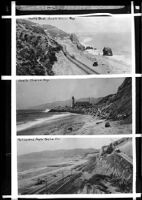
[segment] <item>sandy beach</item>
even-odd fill
[[[98,66],[96,67],[94,67],[90,65],[90,67],[94,68],[98,73],[103,74],[109,74],[113,73],[117,74],[126,73],[130,73],[131,71],[131,60],[128,56],[122,55],[105,56],[104,56],[100,54],[97,55],[95,54],[91,51],[87,52],[85,52],[85,55],[88,60],[92,60],[96,59],[98,63]]]
[[[105,127],[106,120],[101,120],[97,118],[90,115],[69,113],[65,114],[61,114],[53,117],[53,116],[49,119],[42,119],[40,123],[38,122],[33,126],[27,127],[27,128],[22,130],[22,129],[18,131],[18,135],[89,135],[108,134],[131,134],[132,129],[131,124],[121,124],[120,121],[109,121],[110,123],[110,127]]]

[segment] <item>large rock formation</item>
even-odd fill
[[[76,35],[75,34],[71,34],[70,37],[70,41],[71,39],[72,43],[76,45],[78,49],[84,51],[85,49],[85,48],[79,41]]]
[[[106,56],[112,56],[113,55],[112,50],[110,47],[104,47],[103,50],[103,55]]]

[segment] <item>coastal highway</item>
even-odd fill
[[[133,165],[133,160],[128,156],[122,152],[118,154],[122,156],[120,157],[122,157],[126,160],[128,160],[126,161]]]
[[[28,194],[41,194],[48,193],[48,190],[50,194],[60,193],[63,188],[70,183],[79,176],[81,175],[77,173],[78,174],[67,175],[66,177],[62,178],[60,177],[59,179],[59,177],[55,179],[50,181],[50,183],[46,183],[46,182],[40,186],[39,186],[35,188],[30,191],[28,191]]]
[[[66,47],[67,46],[63,45],[63,50],[62,50],[67,59],[74,64],[83,71],[87,74],[99,74],[99,73],[89,67],[88,66],[77,59],[76,60],[75,56],[71,55],[67,52]]]
[[[115,154],[119,155],[120,156],[132,165],[133,165],[133,160],[128,156],[122,152],[118,153],[115,152]]]

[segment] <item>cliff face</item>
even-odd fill
[[[107,181],[109,182],[111,186],[116,187],[118,191],[123,193],[123,192],[127,193],[132,192],[132,175],[133,169],[132,165],[123,158],[117,154],[113,154],[112,152],[112,154],[105,157],[99,158],[97,158],[95,164],[95,168],[93,171],[94,175],[89,181],[90,183],[94,182],[95,185],[95,179],[97,180],[99,177],[100,186],[102,181],[103,184],[104,183]]]
[[[103,118],[111,119],[116,120],[124,120],[125,123],[131,123],[132,121],[132,87],[131,78],[126,78],[119,88],[116,94],[109,95],[101,99],[101,101],[99,101],[97,105],[99,109],[97,115]]]
[[[78,49],[83,51],[84,49],[85,51],[85,48],[79,41],[76,35],[75,34],[71,34],[70,37],[70,41],[71,39],[72,43],[76,45]]]
[[[52,66],[57,60],[56,56],[56,52],[59,52],[62,48],[58,43],[51,38],[45,33],[44,29],[39,26],[37,26],[37,24],[30,22],[26,20],[17,20],[16,28],[17,30],[16,38],[17,44],[17,75],[53,75]]]

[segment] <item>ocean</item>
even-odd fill
[[[58,158],[48,158],[48,159],[46,158],[38,157],[38,159],[35,159],[34,156],[32,160],[32,158],[28,159],[26,157],[24,158],[19,156],[18,159],[18,170],[19,174],[23,175],[34,171],[38,171],[41,170],[46,169],[51,165],[56,165],[61,163],[66,160],[65,159],[65,158],[60,157]]]
[[[131,33],[118,33],[106,34],[105,32],[103,33],[88,33],[78,35],[79,39],[80,42],[86,46],[91,46],[98,49],[98,50],[103,51],[101,50],[105,47],[110,47],[112,50],[113,54],[118,55],[125,55],[123,54],[131,55],[132,46],[131,45]]]
[[[41,134],[40,132],[38,133],[36,133],[36,127],[38,127],[38,128],[43,126],[43,124],[45,124],[56,119],[69,115],[71,114],[67,113],[53,112],[48,112],[51,110],[47,109],[45,110],[17,110],[17,131],[18,133],[21,132],[21,134],[25,135],[26,131],[29,131],[30,129],[34,130],[34,134],[32,131],[31,134],[31,135],[36,134]],[[39,131],[39,129],[37,130]]]

